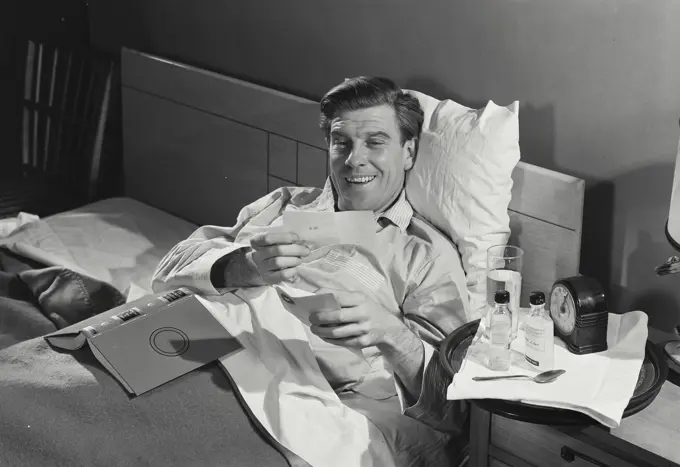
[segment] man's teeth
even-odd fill
[[[362,177],[347,177],[346,180],[350,183],[367,183],[371,181],[376,177],[374,176],[366,176]]]

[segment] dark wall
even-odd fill
[[[650,314],[653,327],[668,330],[680,319],[680,277],[655,278],[653,268],[672,254],[663,233],[671,186],[673,164],[679,136],[680,94],[680,3],[663,0],[435,0],[421,3],[414,0],[352,1],[317,0],[307,2],[212,0],[101,0],[90,6],[92,37],[95,44],[114,50],[124,45],[176,59],[315,99],[345,77],[362,74],[390,76],[405,87],[412,87],[440,98],[449,97],[474,106],[491,99],[502,105],[520,99],[521,145],[525,161],[582,177],[588,182],[581,272],[597,276],[610,290],[617,310],[641,308]]]

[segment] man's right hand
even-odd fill
[[[297,267],[302,263],[302,259],[310,254],[310,249],[303,244],[295,233],[286,233],[281,232],[256,235],[251,241],[252,250],[247,253],[247,257],[265,282],[270,285],[284,281],[293,282],[297,281]]]

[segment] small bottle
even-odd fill
[[[488,368],[495,371],[505,371],[509,370],[510,364],[510,349],[512,322],[511,314],[508,305],[510,301],[510,295],[508,291],[503,290],[501,291],[496,291],[494,297],[495,305],[490,317],[489,345],[486,362]]]
[[[530,302],[531,308],[524,325],[525,341],[525,360],[534,368],[541,371],[553,369],[554,363],[554,325],[552,319],[544,312],[545,297],[542,292],[532,292],[530,295]]]

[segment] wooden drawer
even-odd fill
[[[637,467],[632,464],[590,445],[571,437],[548,426],[537,425],[511,420],[502,417],[492,416],[489,453],[493,457],[500,458],[513,467],[527,467],[531,466],[540,467]],[[511,456],[503,456],[503,451]],[[511,460],[516,458],[515,463]]]

